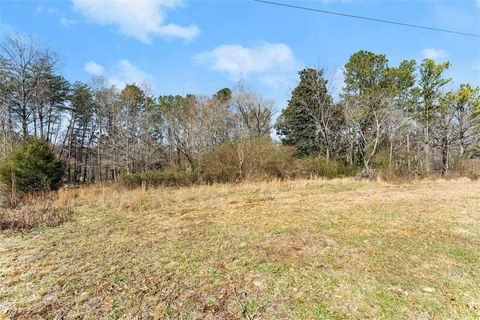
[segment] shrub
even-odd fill
[[[33,193],[43,191],[57,190],[61,186],[61,182],[64,170],[62,164],[57,158],[52,147],[46,141],[35,138],[31,138],[22,143],[6,160],[0,167],[0,180],[12,190],[12,183],[15,190],[22,193]]]
[[[360,167],[356,165],[350,165],[340,160],[332,159],[328,161],[323,157],[312,157],[304,157],[296,160],[295,167],[295,176],[304,178],[315,177],[331,178],[344,177],[355,176],[360,171]]]
[[[466,159],[461,159],[454,163],[452,165],[446,177],[467,177],[474,180],[478,180],[480,177],[480,158],[468,158]]]
[[[370,166],[374,169],[381,169],[388,168],[389,166],[389,150],[386,148],[380,148],[377,152],[372,158],[370,162]]]
[[[221,183],[236,182],[241,178],[240,173],[238,157],[236,146],[233,142],[226,142],[219,145],[210,150],[205,157],[201,170],[201,180],[206,183],[212,183],[217,182]]]
[[[204,159],[200,176],[200,180],[207,183],[220,182],[218,183],[237,182],[243,180],[253,180],[277,178],[288,178],[291,174],[291,170],[294,160],[294,148],[282,146],[267,138],[260,139],[248,138],[231,142],[227,142],[215,147],[208,153]]]

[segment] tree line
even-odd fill
[[[364,174],[371,174],[373,159],[382,165],[399,170],[423,172],[439,172],[446,174],[452,165],[463,159],[478,157],[480,151],[478,138],[480,110],[480,89],[467,84],[462,84],[457,88],[448,90],[452,79],[446,77],[445,73],[450,66],[449,62],[437,63],[431,59],[425,59],[417,66],[416,60],[404,60],[397,66],[390,66],[386,55],[363,51],[359,51],[351,56],[344,68],[345,82],[340,101],[334,102],[328,91],[328,83],[321,69],[305,69],[300,72],[300,83],[294,90],[288,105],[283,111],[276,125],[278,133],[286,144],[295,146],[301,155],[323,154],[327,160],[331,158],[340,158],[352,164],[357,163],[362,164]]]
[[[154,96],[147,85],[129,84],[119,89],[100,76],[87,83],[67,81],[59,72],[59,59],[54,53],[40,45],[31,37],[16,35],[5,36],[0,48],[0,119],[1,141],[0,160],[4,161],[21,142],[35,136],[53,146],[64,167],[64,180],[68,183],[79,183],[116,180],[123,176],[144,174],[153,170],[179,172],[210,181],[240,180],[252,175],[284,176],[284,171],[309,173],[316,172],[305,170],[321,162],[322,166],[353,168],[370,177],[377,168],[386,168],[400,172],[447,172],[455,165],[465,159],[479,156],[480,89],[466,84],[447,91],[452,80],[444,76],[450,64],[425,59],[418,66],[414,60],[403,61],[396,67],[390,66],[385,55],[362,51],[352,54],[344,69],[345,81],[339,101],[334,101],[324,71],[318,68],[306,68],[299,72],[300,80],[286,106],[273,124],[274,102],[257,95],[240,82],[234,89],[223,88],[211,96],[188,94]],[[271,137],[275,131],[280,140]]]

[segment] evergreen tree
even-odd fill
[[[57,158],[52,147],[46,141],[36,138],[29,138],[21,144],[19,148],[13,151],[9,158],[4,162],[0,168],[0,178],[8,187],[24,193],[32,192],[56,190],[60,187],[63,173],[63,168],[61,163]]]
[[[276,130],[281,139],[284,144],[296,147],[298,154],[302,156],[309,155],[313,155],[325,151],[328,159],[332,145],[331,129],[330,126],[337,122],[339,113],[334,110],[333,100],[327,89],[327,82],[323,76],[323,70],[309,68],[299,71],[300,81],[294,90],[286,108],[282,110],[282,114],[277,121]]]
[[[420,102],[417,109],[417,117],[423,128],[424,139],[423,143],[424,147],[424,167],[427,172],[431,171],[432,153],[431,149],[432,145],[431,130],[437,120],[435,116],[441,103],[442,93],[442,88],[452,80],[449,78],[444,78],[443,74],[449,67],[451,63],[447,62],[437,64],[433,59],[424,59],[420,67],[420,73],[419,86],[417,90],[420,98]]]

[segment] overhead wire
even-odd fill
[[[314,12],[319,13],[339,16],[382,23],[390,24],[400,26],[428,30],[459,35],[480,38],[480,34],[477,34],[459,31],[427,26],[413,24],[390,20],[369,17],[339,12],[320,9],[314,8],[291,4],[277,2],[265,0],[252,0],[259,3],[277,6]]]

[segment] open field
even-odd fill
[[[467,180],[425,181],[399,185],[345,179],[328,181],[316,180],[230,185],[197,186],[189,188],[123,191],[91,187],[60,193],[61,202],[76,201],[78,206],[70,220],[57,227],[46,227],[20,233],[0,232],[0,318],[39,319],[227,319],[366,319],[479,319],[480,312],[480,183]]]

